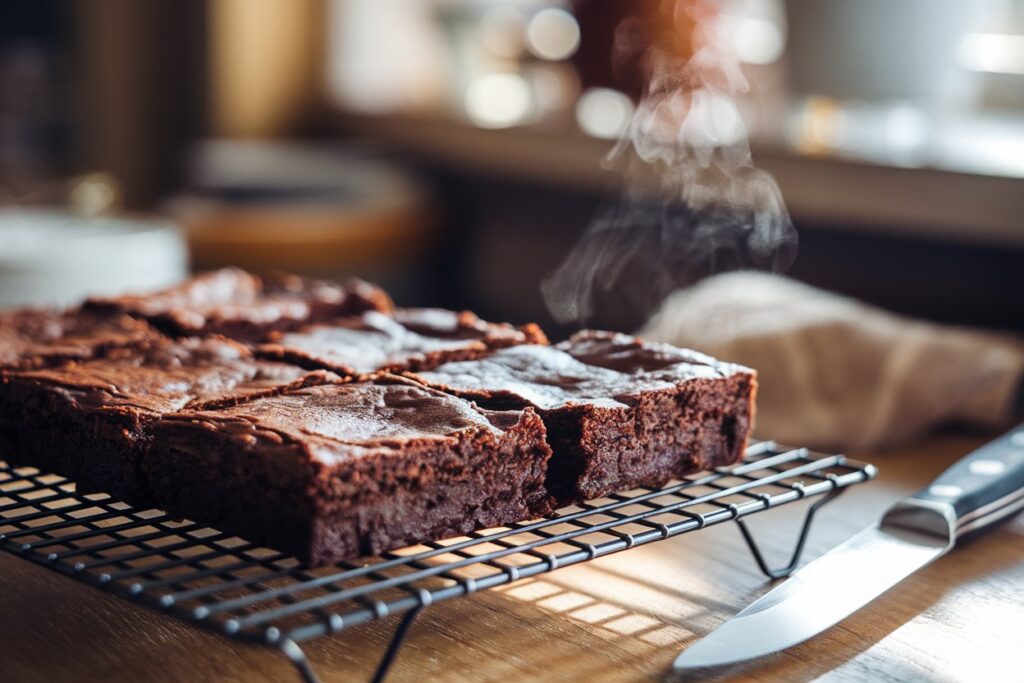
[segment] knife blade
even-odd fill
[[[892,506],[877,523],[813,561],[712,632],[683,651],[673,663],[676,670],[728,665],[777,652],[809,639],[849,616],[919,569],[950,551],[967,534],[984,530],[1024,508],[1024,425],[961,458],[922,490]]]

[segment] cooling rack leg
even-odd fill
[[[401,622],[398,626],[379,665],[372,679],[372,683],[383,683],[393,663],[407,636],[409,629],[423,607],[421,606],[413,609],[406,613]]]
[[[823,506],[840,495],[846,489],[835,488],[814,503],[808,510],[804,518],[800,533],[789,563],[783,567],[773,569],[768,566],[753,537],[747,526],[741,517],[735,520],[760,570],[771,579],[779,579],[790,575],[798,566],[809,532],[815,513]]]
[[[304,683],[320,683],[320,680],[313,669],[301,647],[292,640],[286,639],[280,643],[279,648],[282,652],[295,666],[300,676]]]

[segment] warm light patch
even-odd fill
[[[511,126],[524,122],[531,110],[532,104],[531,92],[527,82],[521,75],[510,73],[493,73],[477,77],[468,84],[465,96],[465,109],[467,114],[474,123],[482,127],[493,128],[502,128]]]

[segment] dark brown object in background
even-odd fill
[[[523,346],[504,349],[482,360],[444,364],[433,370],[407,375],[425,384],[461,396],[493,409],[533,407],[544,418],[553,452],[547,484],[561,502],[580,501],[639,486],[660,487],[671,478],[736,462],[742,457],[753,420],[756,372],[670,345],[644,342],[631,336],[586,330],[555,347]]]
[[[320,368],[347,375],[359,375],[381,371],[418,370],[431,368],[445,362],[478,358],[496,349],[521,344],[548,344],[547,338],[537,325],[531,324],[517,327],[504,323],[491,323],[482,320],[469,311],[457,312],[440,309],[398,309],[388,316],[373,310],[358,316],[303,327],[292,332],[271,334],[267,343],[257,347],[257,353],[263,357],[287,361],[309,368]]]
[[[120,184],[128,208],[151,209],[177,181],[183,140],[199,135],[203,129],[204,64],[206,57],[205,32],[208,3],[201,0],[97,0],[61,4],[71,31],[72,55],[69,66],[75,90],[72,94],[74,163],[72,171],[101,171],[111,173]]]
[[[572,0],[572,11],[580,26],[580,46],[571,59],[579,74],[582,86],[615,88],[639,100],[646,89],[649,75],[644,59],[645,52],[653,46],[668,54],[687,60],[700,46],[701,38],[697,30],[701,22],[707,22],[716,11],[716,3],[702,0]]]
[[[372,383],[332,384],[285,392],[220,410],[184,411],[168,415],[154,425],[152,449],[145,463],[150,488],[163,508],[294,555],[307,564],[317,565],[530,518],[550,513],[552,502],[543,483],[551,451],[546,442],[543,423],[532,410],[499,412],[481,411],[468,402],[395,377],[383,377]]]
[[[941,323],[1024,332],[1024,317],[1020,305],[1020,292],[1024,292],[1024,246],[961,243],[951,240],[929,240],[902,234],[898,230],[879,225],[866,234],[861,226],[842,226],[800,223],[800,254],[787,275],[805,283],[861,300],[896,313]]]
[[[188,140],[213,135],[270,137],[303,132],[309,112],[322,100],[325,6],[323,0],[296,0],[286,3],[210,2],[203,0],[95,0],[67,3],[51,0],[39,0],[51,18],[44,37],[56,45],[59,96],[72,138],[59,155],[67,164],[59,173],[110,172],[122,190],[127,208],[151,210],[180,183],[183,168],[181,153]]]
[[[374,285],[354,278],[342,284],[308,279],[284,274],[259,277],[238,269],[225,268],[192,278],[179,285],[151,294],[89,299],[84,306],[88,310],[115,310],[143,318],[171,336],[205,336],[216,334],[243,341],[259,341],[272,331],[289,330],[306,323],[373,310],[387,312],[393,308],[389,295]]]

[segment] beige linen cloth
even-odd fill
[[[1019,339],[912,320],[778,276],[753,272],[737,272],[718,275],[670,296],[639,334],[650,339],[685,346],[758,369],[760,383],[756,435],[789,444],[837,450],[874,448],[906,441],[943,423],[956,422],[994,428],[1005,426],[1019,416],[1024,376],[1024,343]]]

